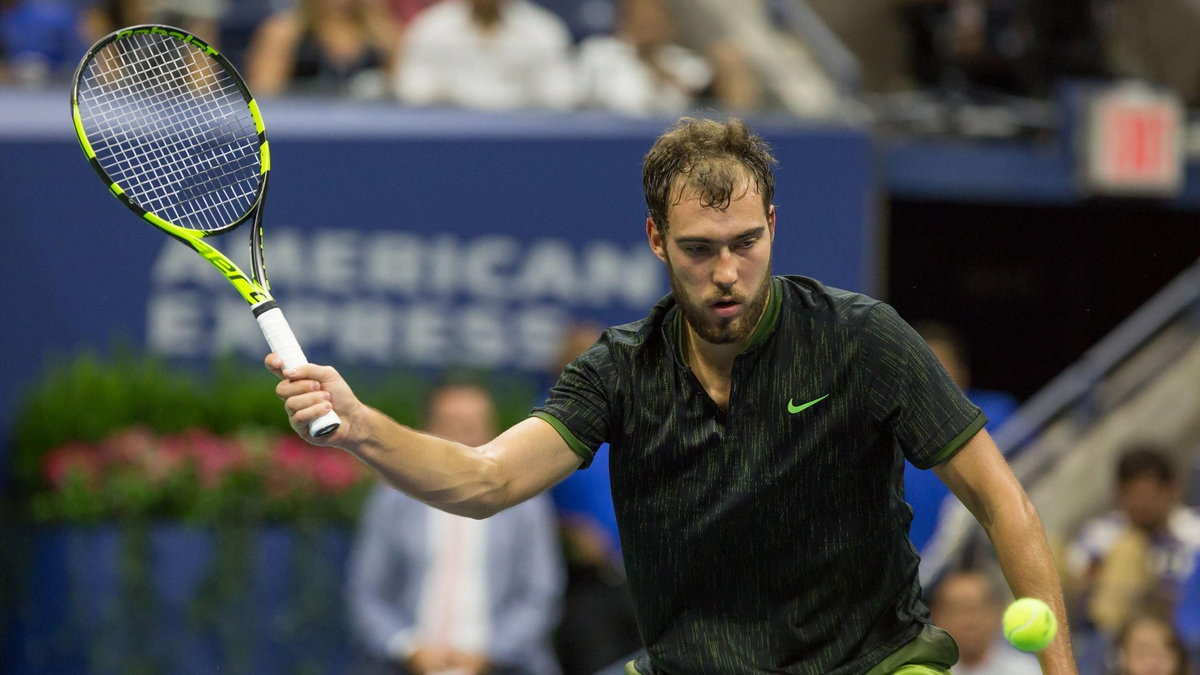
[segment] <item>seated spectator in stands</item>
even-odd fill
[[[677,23],[679,44],[704,58],[712,70],[712,84],[701,97],[705,102],[725,110],[735,112],[752,112],[764,107],[765,93],[761,78],[744,49],[737,42],[729,30],[706,5],[695,0],[665,0],[671,17]]]
[[[1086,523],[1068,550],[1068,568],[1082,590],[1088,620],[1105,634],[1112,635],[1139,609],[1150,604],[1172,609],[1179,600],[1183,583],[1192,572],[1200,546],[1200,515],[1181,504],[1181,485],[1174,465],[1166,453],[1152,446],[1134,446],[1122,454],[1116,466],[1116,490],[1117,510]]]
[[[226,0],[142,0],[150,17],[151,22],[175,26],[188,31],[215,45],[220,45],[220,21],[228,10]]]
[[[381,98],[386,95],[396,38],[396,27],[385,7],[376,0],[300,0],[297,7],[272,14],[260,25],[247,50],[246,72],[249,86],[260,97],[292,92],[346,95],[362,99]]]
[[[662,0],[623,0],[618,4],[615,35],[589,37],[580,44],[578,81],[581,105],[607,109],[632,115],[662,113],[678,114],[687,111],[694,103],[697,95],[709,85],[712,79],[711,71],[704,59],[674,42],[677,29]]]
[[[1123,625],[1116,638],[1114,663],[1111,671],[1112,675],[1189,675],[1188,658],[1179,635],[1169,619],[1162,615],[1152,612],[1143,612],[1135,615]]]
[[[3,54],[7,76],[17,83],[28,86],[40,86],[56,79],[66,79],[90,43],[79,30],[80,11],[76,4],[68,0],[21,0],[13,3],[0,3],[0,50]]]
[[[574,104],[570,34],[564,22],[555,15],[527,0],[444,0],[429,7],[414,18],[407,28],[396,66],[396,92],[402,102],[415,105],[446,105],[485,110],[510,110],[528,108],[568,109]]]
[[[555,675],[559,672],[550,639],[559,617],[563,580],[563,561],[551,502],[547,496],[538,496],[482,521],[441,512],[381,484],[369,496],[349,565],[349,606],[353,635],[365,654],[361,669],[364,674]],[[427,397],[426,428],[428,433],[473,446],[485,444],[497,433],[494,405],[489,393],[474,382],[449,380],[433,388]]]
[[[151,14],[144,0],[102,0],[89,4],[80,11],[79,31],[89,46],[102,37],[122,27],[138,24],[151,23]]]
[[[958,645],[960,655],[958,663],[950,670],[955,675],[1038,675],[1042,671],[1036,658],[1015,649],[1003,639],[1002,618],[1008,596],[1001,586],[984,572],[976,570],[961,570],[948,573],[935,587],[930,605],[932,622],[950,633]]]
[[[1004,392],[972,387],[969,357],[964,340],[958,332],[948,325],[939,321],[926,320],[918,322],[914,326],[955,383],[964,391],[969,399],[981,408],[988,419],[987,429],[993,433],[1017,408],[1016,398]],[[933,471],[923,471],[906,462],[904,475],[906,499],[915,511],[910,527],[909,537],[919,552],[925,548],[934,534],[940,520],[941,510],[951,492]]]

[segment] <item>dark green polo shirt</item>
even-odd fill
[[[782,672],[820,675],[862,673],[916,636],[927,621],[917,576],[918,557],[906,537],[912,511],[903,500],[903,461],[927,469],[947,459],[984,425],[986,417],[958,390],[919,336],[888,305],[859,294],[828,288],[810,278],[774,277],[767,309],[747,348],[734,362],[728,413],[718,409],[680,355],[681,317],[671,296],[659,302],[645,320],[608,329],[597,344],[567,367],[545,404],[532,413],[553,425],[586,463],[600,444],[609,441],[612,488],[627,570],[643,639],[657,671],[675,674]]]

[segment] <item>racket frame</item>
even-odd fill
[[[226,57],[205,41],[180,28],[155,24],[140,24],[115,31],[97,41],[82,58],[73,77],[70,102],[75,133],[82,149],[93,169],[115,197],[140,218],[190,247],[221,272],[249,305],[271,348],[282,356],[286,367],[295,367],[308,362],[270,291],[266,272],[262,222],[271,166],[270,149],[258,104],[238,71]],[[144,208],[129,197],[121,186],[102,166],[88,138],[79,108],[79,84],[85,70],[96,54],[113,42],[140,34],[163,35],[196,47],[226,70],[244,98],[252,118],[258,138],[260,179],[255,196],[245,213],[228,225],[202,230],[179,226]],[[253,223],[250,234],[251,274],[247,275],[232,259],[204,240],[236,229],[252,217]],[[315,437],[324,436],[336,430],[341,422],[332,410],[309,424],[310,434]]]

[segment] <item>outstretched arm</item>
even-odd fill
[[[413,430],[359,401],[343,378],[331,367],[310,364],[284,372],[281,359],[273,353],[266,358],[267,368],[282,378],[276,388],[296,432],[311,443],[337,447],[352,453],[379,473],[386,482],[424,503],[455,514],[476,518],[486,517],[524,500],[562,480],[582,463],[554,428],[541,419],[527,418],[478,449]],[[313,438],[307,432],[307,423],[334,408],[343,421],[340,427],[328,436]]]
[[[987,432],[980,430],[955,456],[933,468],[939,477],[971,512],[985,530],[995,549],[1001,568],[1015,597],[1037,597],[1049,604],[1057,616],[1060,629],[1053,642],[1037,655],[1046,674],[1076,674],[1077,670],[1071,648],[1067,620],[1058,573],[1040,518],[1025,492]]]

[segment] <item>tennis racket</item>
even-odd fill
[[[270,152],[259,108],[240,75],[225,57],[201,39],[178,28],[160,25],[139,25],[117,30],[92,46],[76,69],[71,97],[72,116],[78,139],[91,165],[115,197],[140,217],[188,246],[216,267],[247,301],[269,345],[283,359],[285,368],[294,368],[308,361],[270,291],[265,269],[262,218],[270,171]],[[247,276],[234,262],[206,241],[252,220],[250,239],[251,276]],[[332,411],[309,424],[312,436],[329,435],[341,422]]]

